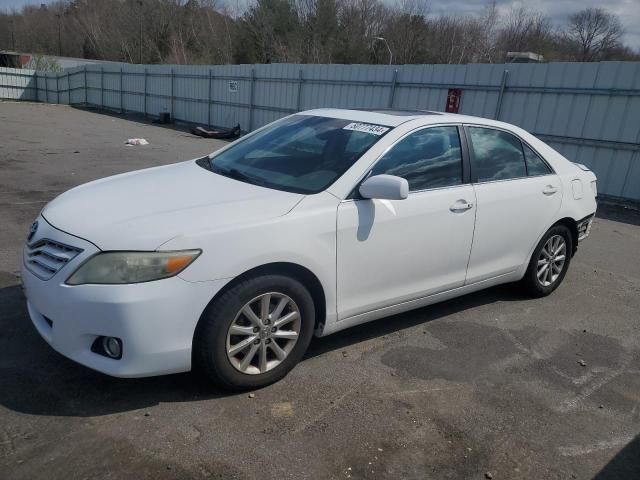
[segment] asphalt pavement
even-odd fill
[[[582,243],[562,286],[548,298],[528,299],[514,286],[503,286],[367,324],[313,342],[305,359],[283,381],[249,395],[223,393],[193,373],[142,379],[113,379],[76,364],[54,352],[39,336],[27,316],[19,279],[20,253],[30,224],[47,201],[75,185],[112,174],[194,158],[219,148],[224,143],[200,138],[183,131],[120,116],[62,106],[0,102],[0,479],[298,479],[533,479],[640,479],[640,216],[637,211],[602,206],[589,239]],[[123,143],[129,137],[144,137],[151,145],[128,147]]]

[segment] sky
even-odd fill
[[[640,49],[640,0],[537,0],[533,1],[497,0],[497,5],[501,12],[507,12],[513,7],[524,5],[548,15],[557,24],[562,24],[570,14],[582,9],[590,7],[600,7],[618,15],[626,31],[624,38],[624,42],[635,49]],[[489,0],[430,0],[431,7],[430,11],[434,14],[445,13],[480,14]],[[27,4],[49,3],[50,0],[0,0],[0,10],[19,8]],[[392,4],[396,0],[382,0]]]
[[[534,0],[527,1],[497,0],[496,4],[501,13],[507,13],[512,8],[522,6],[541,12],[550,17],[555,24],[559,25],[564,23],[569,15],[585,8],[596,7],[602,8],[619,16],[625,30],[624,43],[637,50],[640,50],[640,0]],[[484,0],[431,0],[431,11],[435,14],[453,12],[464,14],[477,15],[481,14],[488,1]]]

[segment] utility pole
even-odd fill
[[[140,7],[139,12],[139,63],[142,64],[142,50],[143,28],[143,0],[138,0],[138,3]]]
[[[58,21],[58,56],[62,56],[62,51],[61,30],[62,18],[61,14],[56,14],[55,16],[57,17]]]

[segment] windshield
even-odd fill
[[[294,115],[277,122],[258,133],[251,136],[210,159],[209,167],[213,172],[245,182],[290,192],[310,194],[325,190],[351,166],[376,142],[388,131],[390,127],[339,119],[304,115]]]

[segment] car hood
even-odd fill
[[[190,236],[238,224],[263,221],[288,213],[301,199],[302,195],[260,187],[215,174],[199,166],[193,161],[180,163],[122,174],[88,183],[72,189],[59,196],[46,206],[42,213],[47,222],[59,229],[92,242],[102,250],[153,250],[169,240],[183,235]]]

